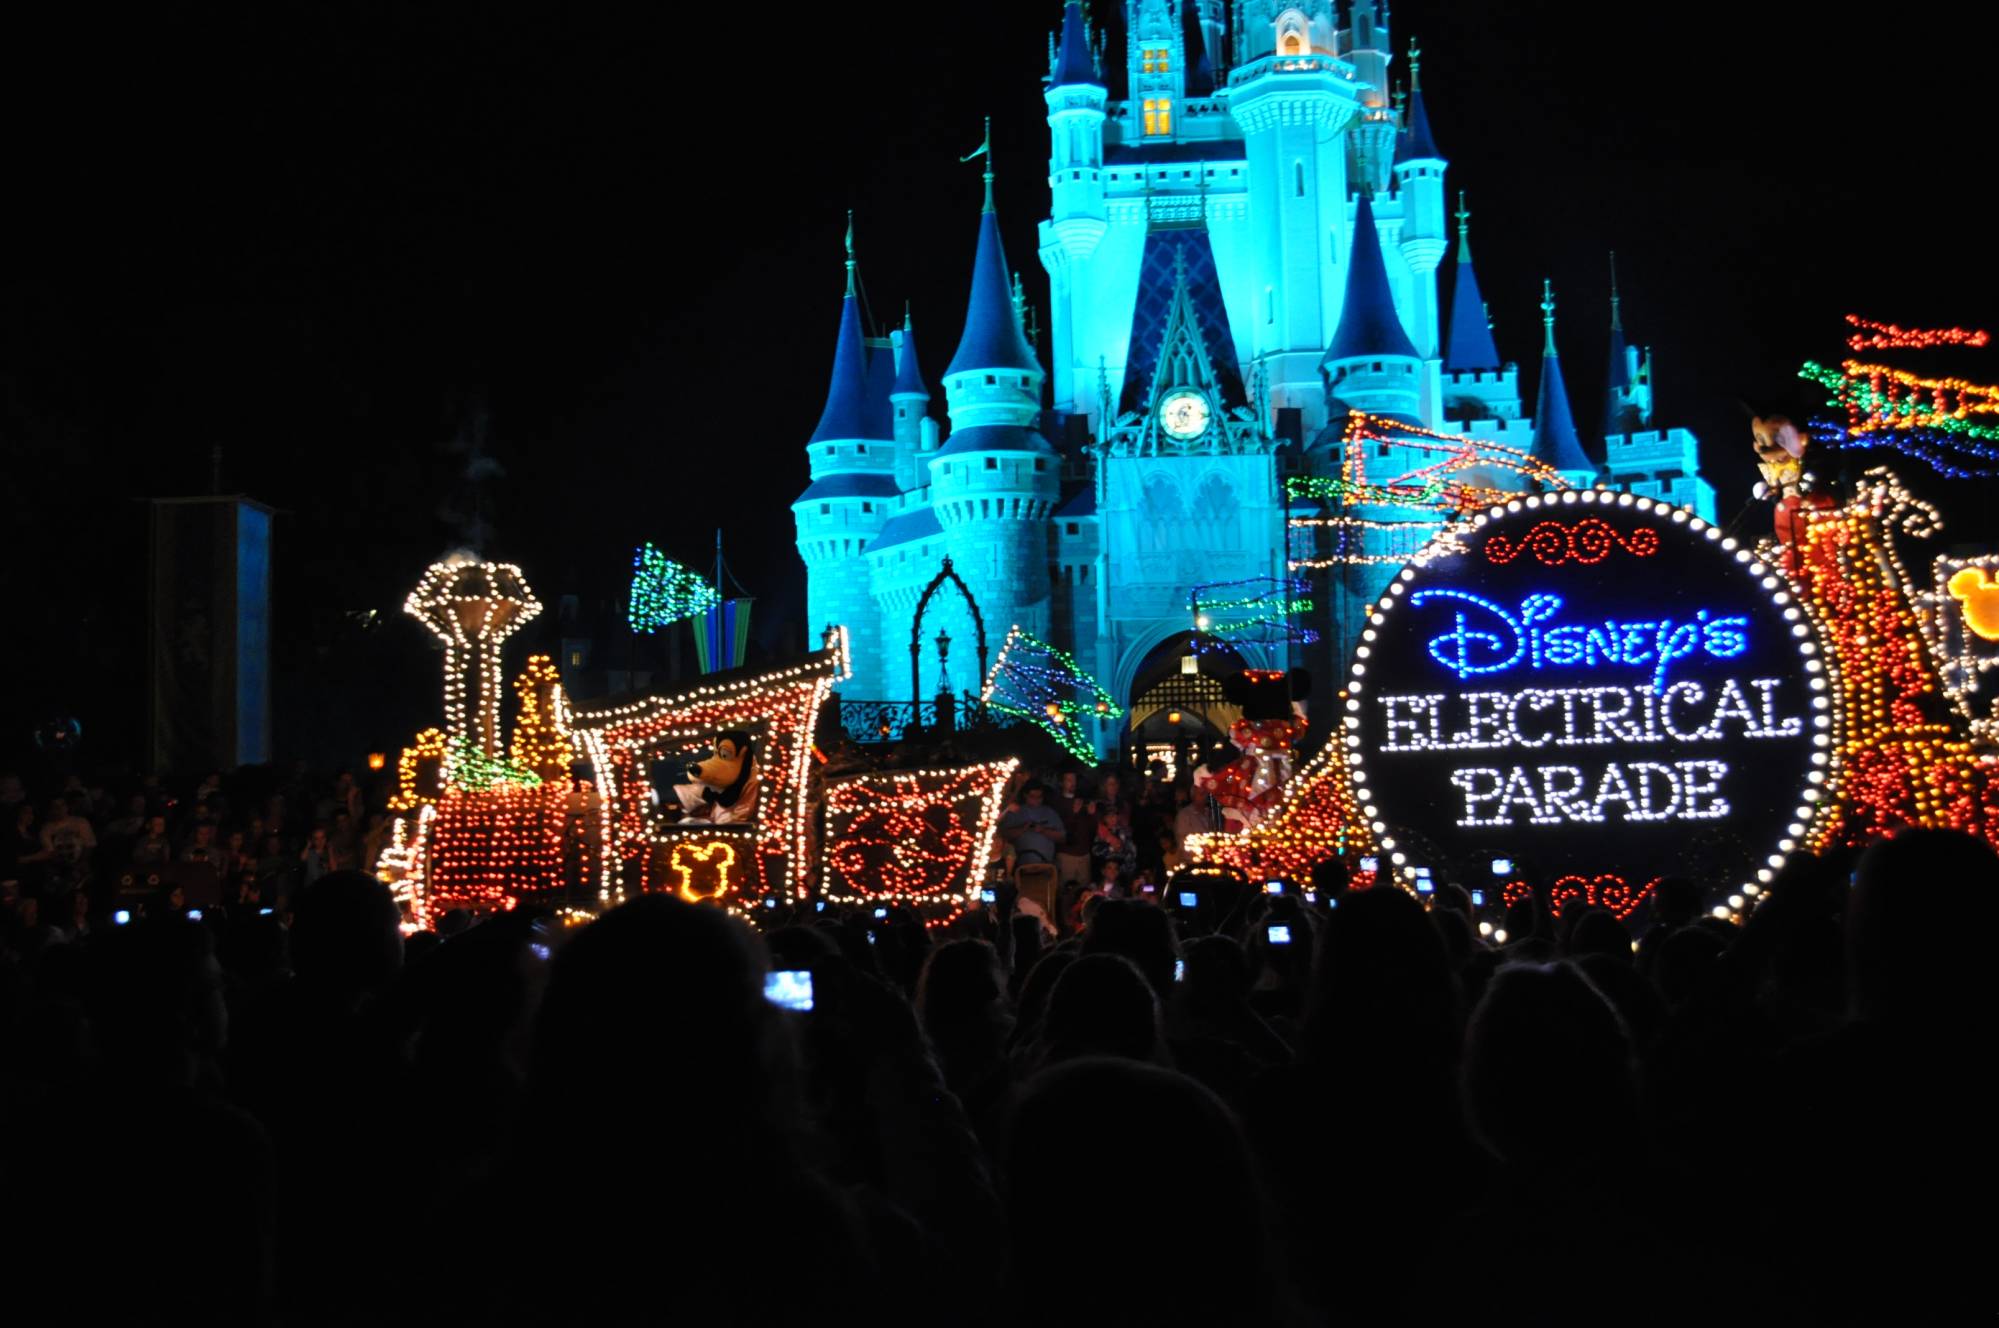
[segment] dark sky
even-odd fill
[[[0,423],[10,477],[4,515],[16,600],[41,635],[7,703],[5,745],[17,742],[23,716],[67,712],[125,722],[98,679],[131,674],[145,496],[204,491],[220,445],[226,484],[281,508],[277,626],[290,703],[328,682],[351,610],[393,610],[427,561],[464,538],[463,440],[476,430],[504,473],[481,500],[494,554],[520,561],[541,593],[621,594],[632,547],[648,537],[698,563],[720,524],[769,629],[795,613],[803,595],[787,504],[806,483],[803,448],[822,398],[838,304],[843,210],[856,207],[864,283],[884,319],[910,300],[932,382],[957,340],[978,206],[977,167],[956,164],[991,113],[1009,255],[1046,301],[1032,234],[1047,197],[1040,77],[1059,5],[513,6],[487,3],[71,7],[11,16],[0,46],[9,138],[9,273],[0,297]],[[1911,323],[1999,323],[1979,169],[1990,157],[1989,37],[1937,8],[1778,5],[1479,5],[1406,0],[1394,7],[1397,45],[1421,36],[1428,107],[1453,187],[1471,191],[1479,271],[1505,354],[1533,364],[1541,276],[1556,280],[1568,382],[1586,421],[1602,376],[1606,249],[1619,251],[1627,329],[1657,350],[1661,417],[1695,427],[1729,513],[1753,479],[1737,398],[1788,394],[1800,359],[1836,357],[1845,311]],[[415,625],[394,623],[373,649],[385,711],[431,707],[435,666]],[[1993,534],[1989,489],[1945,499],[1959,536]],[[1999,378],[1997,350],[1944,362],[1971,377]]]

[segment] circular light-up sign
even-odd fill
[[[1753,897],[1805,835],[1824,781],[1831,722],[1826,668],[1811,625],[1776,572],[1689,510],[1604,490],[1521,498],[1476,519],[1468,530],[1439,539],[1402,570],[1376,607],[1355,652],[1345,718],[1355,791],[1384,848],[1398,861],[1464,865],[1511,857],[1553,887],[1558,905],[1573,895],[1629,915],[1661,876],[1684,875],[1724,896]]]

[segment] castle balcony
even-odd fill
[[[1355,82],[1356,66],[1337,57],[1321,54],[1287,55],[1273,54],[1238,67],[1230,72],[1227,86],[1232,90],[1270,75],[1329,75],[1350,83]]]

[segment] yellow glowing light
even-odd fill
[[[677,895],[686,902],[695,903],[718,899],[730,891],[733,885],[732,876],[737,856],[735,846],[726,840],[704,842],[684,841],[674,844],[669,860],[670,867],[678,876]],[[695,883],[697,867],[713,866],[713,889],[703,890]]]

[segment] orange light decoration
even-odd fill
[[[833,902],[948,905],[948,910],[926,920],[937,926],[957,916],[974,899],[992,859],[1005,788],[1020,762],[1009,760],[949,769],[870,773],[828,784],[825,808],[826,842],[823,894]]]
[[[371,752],[366,757],[367,768],[371,771],[382,771],[386,766],[386,754],[381,752]]]
[[[1871,469],[1846,507],[1806,513],[1801,556],[1792,579],[1834,657],[1835,740],[1828,764],[1825,807],[1813,826],[1809,843],[1815,849],[1834,844],[1861,844],[1910,826],[1951,828],[1977,834],[1999,847],[1999,797],[1995,797],[1993,762],[1958,735],[1950,721],[1942,685],[1907,588],[1912,584],[1891,538],[1896,530],[1923,537],[1940,528],[1935,511],[1908,494],[1885,469]]]
[[[403,748],[398,760],[398,792],[388,805],[392,811],[410,811],[422,805],[434,803],[443,792],[448,741],[442,729],[430,728],[417,733],[412,746]]]
[[[737,862],[737,846],[724,839],[703,841],[688,836],[673,844],[667,862],[677,879],[674,892],[683,900],[690,903],[711,902],[721,899],[735,888],[734,870]]]
[[[1188,837],[1189,851],[1198,864],[1237,868],[1253,879],[1271,875],[1304,881],[1315,863],[1342,854],[1354,860],[1376,852],[1371,831],[1354,798],[1343,744],[1335,739],[1305,763],[1286,784],[1278,800],[1255,828],[1237,834],[1219,833]],[[1366,888],[1374,883],[1377,873],[1354,870],[1349,873],[1353,888]]]
[[[566,727],[566,700],[557,670],[550,655],[538,654],[530,656],[515,683],[518,700],[517,716],[510,747],[511,764],[530,771],[547,781],[565,779],[576,754]]]
[[[1979,348],[1988,345],[1991,337],[1986,331],[1955,328],[1930,330],[1920,329],[1904,329],[1894,324],[1877,323],[1849,313],[1845,322],[1859,330],[1847,338],[1848,347],[1857,352],[1882,349],[1929,349],[1958,346]]]

